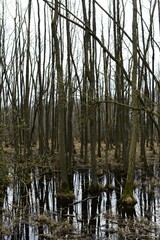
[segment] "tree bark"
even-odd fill
[[[136,201],[133,195],[134,185],[134,172],[135,168],[136,148],[137,141],[138,125],[138,109],[137,111],[138,106],[137,87],[137,40],[138,42],[137,33],[138,33],[137,28],[137,0],[133,0],[133,21],[132,26],[133,46],[133,60],[132,81],[132,106],[131,104],[132,109],[131,130],[131,136],[129,150],[129,159],[128,164],[127,177],[123,194],[121,200],[127,215],[133,216],[134,212],[134,206],[136,202]]]
[[[52,23],[52,28],[54,40],[55,47],[56,61],[57,78],[58,90],[58,107],[59,131],[58,139],[59,145],[59,152],[60,162],[61,176],[62,188],[65,190],[69,190],[69,186],[67,174],[67,170],[65,145],[65,112],[64,114],[65,108],[65,100],[66,102],[64,88],[63,75],[62,66],[60,62],[60,54],[59,43],[57,33],[58,10],[58,1],[56,0],[55,3],[55,14]]]
[[[30,66],[29,62],[30,58],[30,32],[31,18],[31,14],[32,0],[29,0],[28,3],[28,20],[27,37],[27,48],[26,65],[26,85],[25,89],[24,104],[24,118],[25,122],[24,137],[24,153],[30,154],[30,142],[29,125],[29,118],[30,114],[29,107],[29,98],[30,82],[29,83],[30,75]]]
[[[85,75],[87,78],[89,86],[88,95],[88,112],[89,122],[90,136],[91,156],[91,184],[93,188],[92,191],[96,190],[98,185],[97,179],[97,175],[96,148],[96,114],[95,93],[95,65],[94,67],[95,59],[94,50],[96,45],[95,44],[95,39],[90,37],[88,30],[86,28],[85,37],[85,50],[84,48],[85,54]],[[90,25],[91,11],[91,5],[89,2],[88,11],[88,17],[87,14],[85,2],[86,1],[82,1],[84,20],[86,24]],[[93,30],[94,34],[96,32],[95,19],[95,2],[93,1],[92,9],[93,13],[93,17],[92,15],[93,21]]]

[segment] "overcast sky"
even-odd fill
[[[12,45],[12,41],[14,37],[14,28],[15,8],[15,4],[16,0],[0,0],[5,2],[5,7],[6,29],[6,41],[8,41],[8,46]],[[132,0],[124,0],[125,10],[125,30],[131,37],[132,31]],[[107,32],[108,16],[97,6],[96,5],[96,9],[97,17],[96,15],[97,27],[97,34],[100,39],[101,37],[102,26],[101,24],[103,18],[104,31],[106,31],[105,35],[107,40]],[[82,20],[81,4],[81,0],[71,0],[67,2],[72,5],[73,11],[76,15],[78,17]],[[149,25],[149,10],[150,6],[149,4],[150,0],[141,0],[141,1],[143,5],[143,17],[145,22]],[[158,16],[158,8],[156,8],[155,13],[154,19],[155,35],[155,39],[158,43],[160,35],[159,33]],[[28,4],[28,0],[19,0],[18,2],[21,6],[22,16],[26,13],[26,9]],[[37,22],[37,2],[38,1],[34,0],[32,2],[33,5],[32,10],[32,21],[34,17]],[[109,4],[111,0],[97,0],[98,3],[107,11],[109,11],[109,7],[108,4]],[[41,24],[42,22],[41,28],[42,34],[43,36],[43,22],[44,16],[43,7],[44,3],[43,0],[39,0],[39,2],[41,6]],[[83,35],[81,29],[78,34],[78,30],[77,33],[80,39]],[[34,35],[34,22],[33,20],[32,22],[32,32]],[[27,25],[25,23],[23,26],[23,30],[25,33]],[[128,48],[130,48],[130,44],[126,38],[126,43]],[[159,51],[156,51],[157,57],[158,60],[159,58]],[[145,28],[146,33],[146,37],[148,36],[148,32]],[[139,36],[141,40],[141,32]],[[123,12],[120,14],[123,15]],[[2,7],[1,10],[2,12]],[[26,16],[27,18],[27,13]],[[140,24],[139,27],[140,29]],[[125,50],[125,45],[124,48]],[[126,51],[127,53],[127,48]]]

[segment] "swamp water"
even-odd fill
[[[99,176],[99,181],[102,187],[108,186],[107,191],[102,191],[99,195],[91,196],[87,191],[90,181],[90,174],[89,170],[80,170],[74,171],[72,182],[75,197],[72,199],[59,199],[57,196],[57,189],[60,180],[58,172],[53,175],[41,174],[38,169],[31,174],[29,183],[25,182],[21,179],[15,178],[13,182],[5,191],[4,200],[1,223],[1,235],[0,239],[7,240],[22,240],[63,239],[108,239],[112,240],[131,239],[160,239],[160,181],[159,166],[153,164],[148,172],[141,170],[136,170],[135,191],[135,195],[137,202],[135,207],[136,217],[133,219],[123,218],[117,203],[122,192],[123,180],[116,170],[112,173],[106,173]]]

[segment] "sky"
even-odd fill
[[[5,2],[5,11],[7,22],[7,26],[8,30],[9,28],[13,29],[14,23],[14,18],[16,13],[15,10],[15,4],[16,0],[1,0]],[[126,20],[125,28],[126,30],[130,35],[131,30],[132,20],[132,0],[124,0],[124,3],[126,14],[125,18]],[[141,0],[141,1],[143,5],[143,16],[146,23],[148,22],[149,14],[149,0]],[[102,17],[105,23],[107,19],[107,18],[106,14],[97,6],[96,10],[97,14],[97,23],[98,21],[97,27],[98,25],[100,30],[101,28],[101,21]],[[22,11],[25,13],[28,3],[28,1],[26,0],[17,0],[18,2],[21,6]],[[108,0],[97,0],[97,1],[104,9],[108,11]],[[156,31],[157,29],[156,34],[159,29],[158,22],[158,15],[156,14],[154,18],[155,27]],[[76,6],[77,4],[78,8],[81,6],[81,0],[70,0],[71,3],[72,1],[74,6]],[[36,9],[37,1],[35,0],[31,2],[32,3],[35,14],[36,14]],[[39,0],[39,2],[41,6],[44,4],[43,0]],[[80,16],[80,12],[79,10],[78,14],[81,19],[82,19],[82,16]],[[43,22],[43,12],[41,16]],[[2,12],[2,9],[0,5],[0,9]],[[157,14],[158,13],[158,9],[156,9]],[[75,2],[77,2],[76,5],[75,4]]]
[[[11,51],[14,37],[14,20],[16,12],[15,7],[16,0],[3,0],[5,3],[6,31],[6,41],[7,49]],[[104,11],[97,6],[96,7],[96,13],[97,13],[96,17],[97,25],[97,35],[101,40],[102,26],[102,22],[103,22],[106,44],[107,47],[108,29],[107,31],[108,23],[108,17]],[[125,30],[130,37],[132,34],[132,0],[124,0],[125,12]],[[73,10],[77,17],[79,17],[82,21],[81,4],[81,0],[71,0],[67,2],[73,6]],[[146,24],[149,24],[149,4],[150,0],[141,0],[143,7],[143,17]],[[37,20],[37,0],[32,1],[33,6],[32,10],[32,22],[31,33],[35,34],[35,27],[34,18],[36,22]],[[156,8],[155,11],[154,23],[155,27],[155,40],[159,43],[160,34],[159,31],[158,12],[158,8]],[[28,0],[17,0],[21,7],[22,15],[26,13],[26,20],[27,16],[26,9],[28,4]],[[43,0],[39,0],[41,7],[41,25],[42,37],[44,29],[43,25],[44,18],[43,11],[43,7],[44,3]],[[111,0],[96,0],[105,10],[109,11],[108,5]],[[128,40],[124,38],[125,39],[124,50],[126,53],[126,59],[128,59],[128,47],[131,51],[131,44]],[[78,30],[76,33],[77,35],[75,39],[81,42],[83,37],[82,31]],[[27,29],[27,25],[25,22],[22,27],[25,34]],[[156,59],[159,59],[159,51],[156,51]],[[146,39],[148,35],[148,31],[145,27]],[[141,45],[141,31],[139,37]],[[113,45],[109,47],[112,52]],[[1,4],[0,6],[0,14],[2,11]],[[113,42],[113,36],[111,36],[111,42]],[[120,15],[123,16],[123,10]],[[72,17],[73,21],[75,19]],[[140,22],[139,27],[140,29]],[[34,11],[34,17],[33,16]]]

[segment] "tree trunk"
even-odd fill
[[[30,114],[29,107],[29,98],[30,82],[29,83],[30,77],[30,66],[29,62],[30,56],[30,33],[31,15],[31,10],[32,0],[29,0],[28,3],[28,20],[27,37],[27,45],[26,68],[26,85],[25,89],[24,104],[24,118],[25,122],[24,137],[24,153],[30,154],[30,142],[29,125],[29,118]]]
[[[72,82],[71,77],[72,79],[71,64],[71,56],[72,46],[70,32],[70,25],[69,21],[66,21],[67,40],[67,55],[68,79],[68,85],[67,83],[68,89],[68,106],[67,123],[67,144],[68,168],[69,172],[71,172],[71,163],[73,152],[73,128],[72,124],[73,102],[73,95]],[[67,20],[69,17],[68,12],[66,10],[66,14]],[[67,0],[65,2],[66,6],[67,10],[68,8]]]
[[[38,58],[37,62],[38,68],[37,76],[39,81],[39,91],[38,114],[38,125],[39,143],[39,154],[42,156],[44,153],[44,121],[43,98],[43,90],[44,92],[43,85],[44,85],[42,76],[41,71],[42,66],[41,53],[41,37],[40,20],[40,8],[39,1],[37,0],[38,18]],[[45,50],[45,47],[44,48]]]
[[[95,65],[94,67],[95,59],[95,55],[94,53],[96,45],[95,38],[91,39],[90,35],[87,29],[86,29],[84,41],[85,41],[85,70],[85,75],[87,78],[89,84],[88,97],[88,115],[89,119],[90,137],[91,157],[91,188],[92,186],[91,191],[93,190],[93,191],[97,190],[98,183],[97,182],[97,173],[96,150],[96,114],[95,93]],[[83,13],[85,24],[89,26],[92,24],[90,24],[91,12],[91,7],[93,12],[93,31],[96,35],[95,16],[95,4],[94,0],[93,2],[92,8],[89,2],[88,11],[88,17],[87,15],[86,6],[84,1],[82,1]]]
[[[133,29],[132,28],[133,42],[133,60],[132,81],[132,106],[131,104],[132,109],[131,130],[131,136],[129,150],[129,159],[128,164],[127,177],[123,194],[122,195],[121,201],[125,211],[127,215],[132,217],[135,213],[134,208],[135,203],[136,205],[136,201],[133,195],[134,185],[134,176],[135,164],[136,152],[137,136],[138,130],[137,132],[138,126],[138,112],[137,108],[138,108],[137,87],[137,40],[138,42],[137,33],[137,0],[133,0],[133,21],[132,25]]]
[[[55,3],[55,14],[52,23],[52,28],[55,46],[56,58],[56,64],[58,87],[58,94],[59,92],[58,99],[58,112],[59,126],[58,124],[59,129],[59,133],[58,137],[59,147],[60,167],[61,171],[61,178],[62,188],[65,190],[69,190],[69,186],[67,174],[67,170],[66,165],[67,167],[66,160],[65,141],[65,118],[64,120],[65,115],[64,110],[65,112],[65,100],[66,102],[64,88],[63,75],[62,66],[60,62],[60,56],[59,43],[57,33],[58,10],[58,1],[56,0]]]

